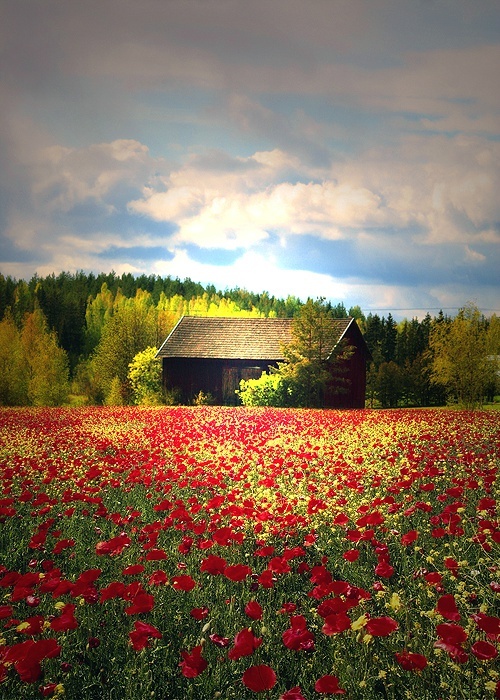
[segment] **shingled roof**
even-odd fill
[[[183,316],[160,347],[156,357],[231,359],[254,360],[283,360],[282,345],[291,342],[293,319],[273,318],[198,317],[194,316]],[[337,345],[354,319],[332,319],[331,351]]]

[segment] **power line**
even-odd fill
[[[398,308],[394,307],[388,308],[383,308],[371,307],[365,309],[368,311],[420,311],[425,310],[429,311],[450,310],[458,310],[463,307],[421,307],[412,307]],[[500,312],[498,309],[486,308],[481,308],[480,311],[491,311],[496,313]]]

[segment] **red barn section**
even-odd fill
[[[159,349],[157,355],[162,361],[163,384],[167,390],[179,389],[182,402],[189,403],[200,391],[211,394],[217,404],[237,404],[236,390],[241,379],[258,378],[265,371],[283,361],[282,345],[291,342],[293,319],[273,318],[239,318],[183,316]],[[332,319],[330,339],[331,349],[328,354],[332,354],[339,342],[345,340],[354,350],[350,358],[344,361],[342,375],[346,380],[346,393],[336,393],[335,388],[335,379],[332,374],[332,386],[324,396],[324,406],[328,408],[361,408],[365,407],[366,381],[366,369],[370,354],[355,319]]]

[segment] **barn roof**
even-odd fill
[[[156,357],[231,359],[256,360],[283,360],[282,345],[291,342],[293,319],[273,318],[198,317],[194,316],[183,316],[160,347]],[[331,350],[336,346],[352,323],[357,324],[351,317],[346,319],[332,319]],[[359,335],[364,345],[361,333]]]

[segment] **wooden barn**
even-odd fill
[[[258,378],[265,371],[283,361],[282,345],[291,342],[293,319],[273,318],[248,318],[183,316],[160,347],[157,357],[162,359],[162,374],[164,387],[168,390],[178,389],[183,403],[189,403],[201,391],[212,396],[217,404],[237,404],[236,392],[241,379]],[[355,349],[346,363],[344,375],[347,379],[347,393],[336,393],[334,389],[324,397],[324,406],[330,408],[363,408],[365,404],[366,382],[366,368],[370,354],[355,319],[332,319],[332,352],[338,343],[344,339]]]

